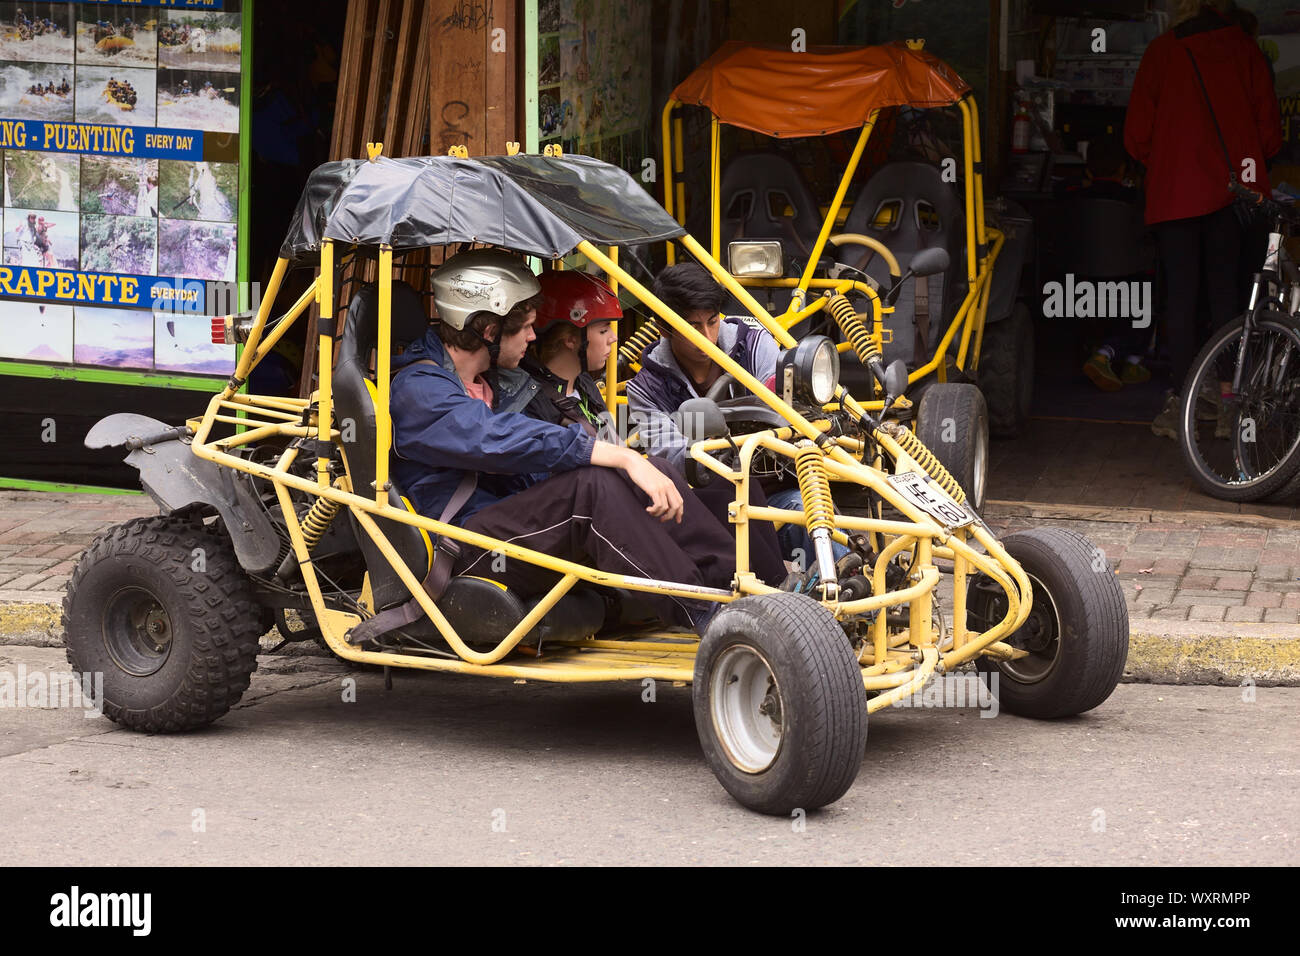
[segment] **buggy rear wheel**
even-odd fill
[[[981,656],[974,663],[1002,708],[1024,717],[1051,718],[1075,715],[1096,707],[1110,696],[1122,676],[1129,646],[1129,619],[1123,593],[1103,553],[1079,533],[1059,528],[1042,528],[1008,534],[1001,542],[1011,557],[1021,564],[1033,587],[1033,604],[1029,617],[1017,631],[1002,639],[1011,646],[1029,651],[1028,656],[1009,661],[997,661]],[[983,632],[1006,613],[1006,593],[981,574],[974,579],[969,599],[968,626]]]
[[[970,384],[936,383],[925,389],[919,404],[917,422],[917,436],[940,461],[962,488],[973,508],[982,513],[986,495],[989,443],[988,413],[984,396],[976,386]]]
[[[991,433],[995,438],[1016,438],[1028,422],[1032,405],[1034,357],[1035,351],[1033,325],[1028,307],[1023,303],[1017,303],[1009,317],[986,325],[980,350],[978,369],[978,384],[986,399]]]
[[[719,611],[705,632],[696,658],[693,693],[696,726],[707,762],[725,789],[741,804],[758,812],[785,815],[796,809],[813,810],[838,800],[854,782],[865,750],[867,727],[866,698],[859,667],[847,638],[831,613],[806,595],[779,593],[742,598]]]
[[[103,675],[102,705],[105,716],[132,729],[150,732],[184,731],[208,724],[225,714],[248,687],[259,646],[259,610],[246,577],[224,535],[208,529],[192,517],[162,516],[131,520],[100,535],[82,556],[70,579],[62,613],[68,662],[76,672]]]

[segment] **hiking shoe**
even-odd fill
[[[1126,361],[1123,365],[1120,375],[1120,379],[1124,385],[1133,385],[1144,384],[1151,380],[1151,372],[1139,362],[1133,361]]]
[[[1175,393],[1169,392],[1166,397],[1165,404],[1161,411],[1151,423],[1151,429],[1154,435],[1176,440],[1178,436],[1178,425],[1180,414],[1180,399]]]
[[[1122,389],[1123,383],[1112,368],[1110,360],[1105,353],[1099,351],[1093,354],[1083,367],[1083,372],[1096,386],[1104,391],[1111,392]]]

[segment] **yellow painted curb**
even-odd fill
[[[34,602],[0,602],[0,644],[22,644],[42,646],[62,646],[61,604]]]
[[[1292,625],[1276,636],[1219,635],[1189,632],[1182,634],[1133,632],[1130,637],[1130,647],[1125,673],[1125,680],[1145,682],[1236,685],[1249,678],[1259,685],[1300,685],[1300,628]]]

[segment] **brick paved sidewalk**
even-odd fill
[[[78,557],[100,531],[134,517],[158,514],[157,506],[145,495],[64,494],[0,490],[0,602],[58,602]]]
[[[1132,621],[1181,621],[1296,625],[1300,619],[1300,522],[1191,513],[1183,514],[1135,509],[1094,509],[997,502],[986,509],[990,526],[1000,535],[1025,528],[1049,525],[1071,528],[1088,536],[1116,569],[1125,591]]]
[[[995,501],[987,510],[989,523],[998,534],[1045,525],[1067,526],[1087,535],[1117,569],[1127,597],[1132,619],[1237,623],[1296,624],[1300,621],[1300,522],[1256,519],[1260,526],[1243,525],[1247,518],[1202,514],[1177,514],[1130,509],[1096,510]],[[157,512],[152,500],[142,495],[103,495],[0,491],[0,601],[58,602],[77,558],[97,533],[114,524]]]

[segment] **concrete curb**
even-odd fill
[[[1300,527],[1300,520],[1227,511],[1210,511],[1204,510],[1170,511],[1146,508],[1118,507],[988,499],[982,515],[987,519],[1004,518],[1027,518],[1046,521],[1065,520],[1128,524],[1188,524],[1205,526],[1279,529]]]
[[[1159,631],[1144,620],[1132,632],[1124,681],[1163,684],[1204,684],[1236,686],[1249,679],[1259,686],[1300,686],[1300,625],[1233,624],[1234,634],[1215,633],[1215,625],[1196,622],[1161,622]],[[63,646],[59,603],[23,602],[0,602],[0,645]]]

